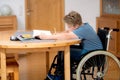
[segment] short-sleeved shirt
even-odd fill
[[[85,23],[77,29],[72,31],[74,32],[73,33],[77,35],[80,39],[84,39],[83,44],[84,44],[83,49],[89,51],[99,49],[103,49],[102,44],[98,36],[94,30],[88,23]]]

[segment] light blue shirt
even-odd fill
[[[83,43],[84,43],[83,49],[87,50],[88,51],[99,49],[103,49],[102,44],[98,36],[94,30],[88,23],[83,23],[85,24],[81,26],[77,29],[72,32],[77,35],[80,39],[84,39]]]

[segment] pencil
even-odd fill
[[[56,34],[56,28],[54,26],[54,34]]]

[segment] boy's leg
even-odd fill
[[[73,60],[79,60],[83,54],[87,53],[88,51],[84,49],[71,48],[70,49],[70,59]]]
[[[76,74],[76,72],[75,72],[78,64],[82,55],[88,52],[87,51],[87,50],[80,49],[74,48],[70,48],[70,58],[71,62],[70,60],[71,65],[70,63],[71,69],[71,80],[75,80],[73,78],[73,74]]]

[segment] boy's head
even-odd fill
[[[74,11],[71,11],[69,14],[64,17],[64,21],[68,26],[69,27],[73,27],[80,26],[82,23],[82,19],[80,14]]]

